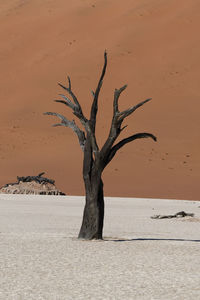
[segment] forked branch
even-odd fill
[[[88,121],[84,115],[82,111],[81,105],[80,104],[77,98],[73,92],[71,86],[71,81],[69,75],[68,78],[68,87],[65,86],[59,83],[57,84],[61,87],[66,91],[68,92],[68,93],[72,98],[74,102],[74,103],[64,95],[60,94],[60,96],[65,100],[54,100],[57,102],[62,103],[68,106],[73,110],[73,114],[77,117],[78,117],[82,124],[85,128],[87,131],[86,126],[87,128],[86,123],[87,125]]]
[[[82,150],[84,151],[84,147],[85,145],[86,139],[84,131],[80,130],[80,129],[76,124],[74,120],[71,121],[67,119],[67,118],[60,114],[51,112],[47,112],[43,114],[45,115],[49,115],[56,116],[61,120],[61,123],[57,123],[51,126],[54,126],[52,127],[63,126],[68,127],[72,129],[76,134],[78,138],[79,142],[80,145]]]
[[[140,107],[151,100],[151,98],[149,98],[128,109],[121,112],[119,110],[118,106],[119,98],[122,92],[126,89],[127,85],[123,85],[120,89],[115,89],[114,95],[113,108],[113,116],[110,130],[109,135],[105,143],[100,152],[100,154],[105,163],[109,162],[115,154],[119,146],[120,148],[124,145],[129,142],[139,138],[150,137],[154,139],[155,141],[155,137],[153,135],[146,133],[137,134],[123,140],[115,146],[113,148],[113,145],[116,140],[120,134],[127,126],[121,127],[124,120],[124,119],[130,115]]]

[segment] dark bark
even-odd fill
[[[156,141],[156,137],[149,133],[140,133],[134,134],[120,141],[116,145],[115,142],[120,134],[127,126],[121,126],[124,120],[140,107],[151,100],[151,97],[121,112],[119,111],[118,104],[119,98],[122,92],[126,89],[127,85],[122,86],[120,89],[116,89],[114,93],[113,108],[113,115],[109,135],[102,148],[100,150],[97,143],[95,132],[96,126],[96,120],[98,109],[98,103],[99,95],[103,82],[107,66],[107,54],[105,51],[104,56],[104,63],[100,78],[97,85],[95,92],[92,91],[93,100],[90,113],[90,119],[87,119],[84,115],[79,102],[72,89],[70,78],[68,76],[68,88],[59,83],[59,86],[67,92],[73,101],[61,93],[62,100],[54,100],[57,102],[63,104],[72,109],[73,113],[80,121],[83,126],[85,131],[82,131],[76,124],[74,120],[70,121],[63,116],[57,113],[48,112],[44,114],[56,116],[61,120],[61,123],[56,124],[53,126],[63,126],[70,127],[76,134],[84,154],[83,165],[83,177],[85,186],[86,198],[85,206],[83,216],[82,225],[79,234],[79,238],[84,239],[102,239],[104,212],[104,199],[102,175],[104,169],[114,157],[118,150],[126,144],[134,140],[149,137],[155,141]]]
[[[87,137],[84,150],[83,171],[83,178],[85,186],[86,196],[82,222],[81,228],[78,237],[82,239],[102,239],[103,224],[104,216],[104,203],[103,182],[101,176],[102,174],[100,162],[98,158],[93,156],[93,150],[90,137],[88,133]]]
[[[86,196],[86,201],[84,209],[82,223],[78,238],[83,239],[91,240],[92,239],[102,239],[103,237],[103,233],[104,211],[104,200],[103,187],[103,183],[101,179],[99,179],[101,180],[94,183],[93,181],[93,186],[92,191],[87,191]],[[96,191],[93,190],[96,189]],[[87,187],[87,182],[86,185]]]

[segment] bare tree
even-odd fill
[[[52,126],[63,126],[70,127],[75,132],[84,155],[83,162],[83,178],[85,186],[86,200],[83,215],[82,225],[78,237],[81,239],[85,239],[89,240],[94,239],[102,239],[104,215],[104,197],[103,188],[102,173],[105,168],[113,158],[119,149],[128,143],[140,138],[151,138],[156,142],[156,138],[153,134],[144,132],[142,133],[137,133],[123,139],[115,144],[116,140],[120,134],[127,126],[122,127],[122,124],[125,119],[140,107],[151,100],[151,98],[147,99],[132,107],[123,111],[119,111],[118,102],[121,93],[126,89],[127,85],[125,85],[119,89],[115,89],[113,105],[113,115],[109,135],[102,148],[99,149],[96,138],[95,130],[96,126],[96,120],[98,108],[98,100],[104,77],[106,72],[107,64],[107,54],[105,51],[104,56],[104,63],[101,75],[95,92],[92,91],[93,101],[89,119],[87,119],[83,113],[80,103],[72,90],[71,81],[68,76],[68,86],[65,86],[59,83],[59,86],[64,89],[70,97],[71,101],[66,95],[60,94],[61,99],[55,101],[63,104],[69,107],[73,113],[80,121],[84,129],[83,131],[77,126],[74,120],[70,121],[60,114],[51,112],[47,112],[43,114],[57,116],[61,121],[61,122]]]

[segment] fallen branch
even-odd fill
[[[188,216],[193,217],[194,217],[194,213],[187,213],[183,211],[181,211],[173,215],[154,215],[150,217],[153,219],[164,219],[169,218],[167,219],[176,218],[180,218]]]

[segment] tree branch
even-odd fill
[[[114,96],[113,106],[114,114],[115,116],[118,112],[119,114],[118,105],[118,101],[121,94],[127,87],[127,85],[125,85],[119,89],[115,89]]]
[[[74,104],[73,104],[71,100],[69,98],[62,94],[59,94],[59,96],[60,96],[65,100],[57,100],[57,99],[53,101],[60,103],[62,103],[68,106],[74,111],[75,111],[79,108]]]
[[[157,141],[157,139],[153,134],[149,133],[139,133],[135,134],[122,140],[116,144],[116,145],[111,148],[108,157],[106,158],[105,165],[105,166],[110,162],[115,155],[117,151],[121,148],[126,144],[133,141],[134,140],[144,138],[151,138],[155,141]]]
[[[62,115],[57,113],[49,112],[47,112],[43,114],[45,115],[49,115],[56,116],[61,120],[61,123],[59,123],[52,125],[53,127],[62,126],[68,127],[72,129],[76,134],[78,137],[79,143],[81,147],[81,148],[84,152],[85,143],[86,139],[84,131],[80,130],[80,129],[76,124],[74,120],[71,121],[67,119]]]
[[[122,120],[127,117],[135,111],[135,110],[151,100],[153,99],[151,98],[149,98],[145,100],[130,108],[124,111],[119,113],[119,120]]]
[[[90,117],[90,121],[92,132],[95,133],[96,121],[96,117],[98,109],[98,99],[101,87],[102,87],[103,81],[104,76],[105,76],[107,64],[107,54],[105,50],[104,55],[104,64],[100,78],[96,89],[95,94],[92,90],[93,98],[94,96],[93,103],[91,109]]]
[[[126,127],[121,128],[122,122],[123,124],[124,119],[134,112],[135,110],[151,100],[151,98],[149,98],[126,110],[121,112],[119,111],[118,104],[119,98],[122,92],[126,89],[127,85],[123,85],[120,89],[115,89],[114,95],[113,108],[113,116],[110,131],[108,138],[105,143],[100,152],[101,157],[108,157],[110,150],[117,138],[120,134]]]
[[[87,120],[82,111],[82,109],[77,98],[73,92],[72,93],[71,81],[69,75],[68,78],[68,87],[66,87],[59,83],[57,84],[60,86],[65,90],[67,91],[74,101],[74,103],[67,97],[65,95],[61,94],[59,95],[65,100],[55,100],[55,102],[61,103],[66,105],[70,107],[73,111],[73,114],[77,117],[78,117],[85,129],[87,133],[87,138],[90,138],[91,142],[91,147],[96,158],[99,151],[99,150],[96,139],[94,132],[93,134],[93,130],[92,126],[88,120]]]
[[[80,120],[82,124],[85,128],[86,130],[86,125],[88,121],[84,115],[82,111],[82,109],[79,102],[77,98],[73,92],[71,88],[71,81],[69,75],[68,78],[68,87],[63,86],[63,85],[59,83],[57,84],[69,93],[69,94],[72,98],[75,104],[75,106],[71,101],[71,100],[66,97],[65,96],[61,94],[60,96],[63,97],[66,102],[65,104],[69,106],[73,111],[73,114],[80,119]],[[61,101],[57,101],[56,99],[56,102],[64,103]]]
[[[107,139],[100,152],[100,156],[103,157],[108,155],[108,153],[116,140],[120,133],[120,132],[125,128],[121,129],[121,125],[123,120],[119,121],[118,117],[120,113],[118,107],[118,101],[120,96],[122,92],[126,89],[127,85],[123,85],[120,89],[115,89],[114,95],[113,106],[113,116],[110,129],[109,135]]]

